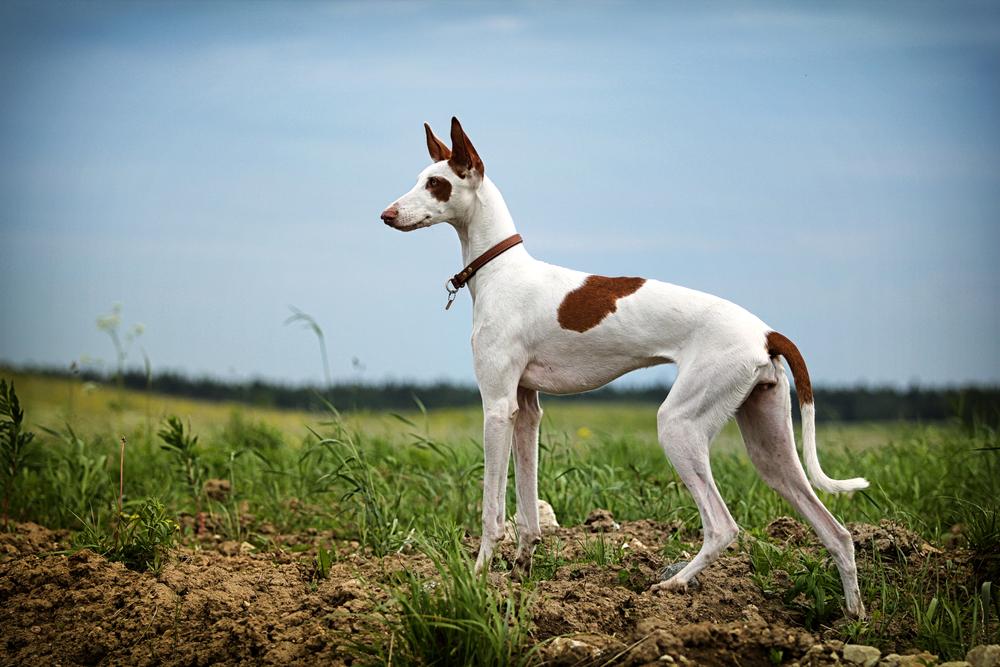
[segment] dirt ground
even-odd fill
[[[379,561],[344,543],[326,579],[316,578],[311,550],[282,549],[259,552],[247,544],[225,542],[180,548],[158,575],[135,572],[86,550],[71,554],[52,553],[64,548],[67,535],[28,523],[0,536],[0,661],[5,665],[65,665],[352,664],[352,656],[345,646],[372,632],[374,611],[387,597],[385,585],[393,571],[401,568],[433,575],[429,559],[418,553],[397,555]],[[536,586],[532,611],[534,640],[542,644],[537,655],[548,664],[704,664],[708,665],[833,664],[840,647],[835,628],[809,633],[780,599],[766,597],[751,579],[750,559],[735,547],[700,576],[700,587],[687,593],[652,594],[646,589],[666,562],[659,550],[677,526],[642,521],[611,525],[604,535],[609,545],[627,545],[623,562],[603,567],[591,563],[564,565]],[[933,559],[935,550],[914,535],[885,526],[855,526],[861,567],[875,549],[908,550],[921,557]],[[557,537],[570,557],[595,537],[595,525],[559,529],[545,539],[550,544]],[[770,534],[777,540],[808,544],[812,535],[792,518],[772,523]],[[324,536],[278,538],[304,547]],[[513,586],[505,572],[491,574],[497,586]],[[500,555],[510,557],[510,545],[502,545]],[[467,541],[471,553],[477,540]]]

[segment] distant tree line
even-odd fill
[[[473,385],[449,382],[413,383],[391,381],[383,383],[341,383],[326,387],[284,384],[257,379],[244,382],[232,382],[210,377],[189,377],[176,371],[158,372],[151,377],[139,370],[126,370],[122,383],[128,388],[211,401],[234,401],[253,406],[308,410],[323,409],[325,400],[341,411],[362,410],[406,410],[415,408],[418,399],[427,409],[479,405],[479,390]],[[1000,387],[970,385],[961,387],[911,387],[903,389],[891,387],[815,387],[817,417],[831,421],[918,420],[934,421],[958,418],[966,422],[979,421],[1000,426]],[[546,397],[546,401],[589,401],[660,404],[670,390],[668,385],[652,385],[644,387],[609,387],[579,395]],[[62,369],[22,367],[19,372],[68,378],[72,377],[100,383],[116,380],[115,376],[87,370],[74,374]]]

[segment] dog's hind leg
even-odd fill
[[[514,430],[513,452],[514,456],[517,504],[516,521],[518,532],[518,543],[514,566],[514,576],[526,578],[530,573],[532,557],[535,547],[542,539],[539,524],[537,476],[538,464],[538,443],[539,427],[542,415],[536,391],[518,387],[517,393],[518,409]]]
[[[812,524],[820,540],[832,555],[843,584],[848,614],[862,618],[865,613],[858,586],[853,543],[850,533],[831,514],[816,495],[809,483],[797,454],[793,434],[788,380],[780,364],[776,364],[776,384],[757,386],[739,409],[736,417],[750,458],[766,483],[774,489],[805,518]]]
[[[739,359],[733,363],[706,365],[695,364],[682,368],[666,400],[658,411],[658,425],[660,442],[676,471],[692,495],[698,507],[703,527],[703,544],[697,555],[683,569],[668,580],[652,585],[652,590],[685,590],[690,580],[720,555],[736,537],[739,530],[715,484],[710,467],[709,452],[711,442],[736,409],[755,382],[758,372],[754,365]]]

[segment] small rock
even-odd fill
[[[971,667],[971,663],[964,661],[948,661],[950,662],[940,663],[937,667]]]
[[[996,644],[990,645],[980,645],[972,648],[966,656],[966,661],[974,667],[996,667],[1000,666],[1000,645]]]
[[[549,654],[555,659],[564,660],[568,659],[577,662],[581,662],[594,659],[600,653],[600,649],[584,642],[567,637],[558,637],[550,643]]]
[[[537,503],[539,518],[539,528],[543,534],[551,533],[560,527],[552,507],[548,502],[540,499]],[[517,530],[515,521],[512,517],[505,522],[505,529],[504,540],[516,541],[517,537]]]
[[[896,656],[896,661],[892,663],[893,667],[924,667],[937,664],[937,656],[931,654],[927,652],[916,653]],[[878,665],[882,666],[881,661]]]
[[[679,561],[662,568],[658,574],[658,581],[666,581],[681,571],[688,563],[688,561]],[[700,588],[700,583],[695,576],[688,583],[688,587],[691,589],[696,589]]]
[[[36,625],[31,627],[31,632],[35,634],[40,634],[41,632],[41,627]]]
[[[614,520],[612,513],[608,510],[604,509],[595,509],[590,513],[585,521],[585,525],[589,527],[592,532],[600,532],[618,530],[621,528],[620,524]]]
[[[821,644],[816,643],[812,645],[805,653],[804,658],[817,658],[825,654],[825,647]]]
[[[553,509],[547,501],[539,499],[537,505],[538,505],[539,523],[540,528],[543,534],[557,529],[560,527]]]
[[[878,662],[881,655],[881,651],[875,647],[863,645],[849,644],[845,644],[842,651],[843,660],[848,663],[862,665],[865,667],[874,667]]]

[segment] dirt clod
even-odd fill
[[[209,479],[204,482],[203,489],[204,495],[210,499],[218,501],[224,501],[228,499],[231,491],[231,482],[226,479]]]
[[[620,530],[621,527],[619,523],[615,521],[611,511],[604,509],[595,509],[589,513],[584,525],[589,527],[592,532],[603,532]]]

